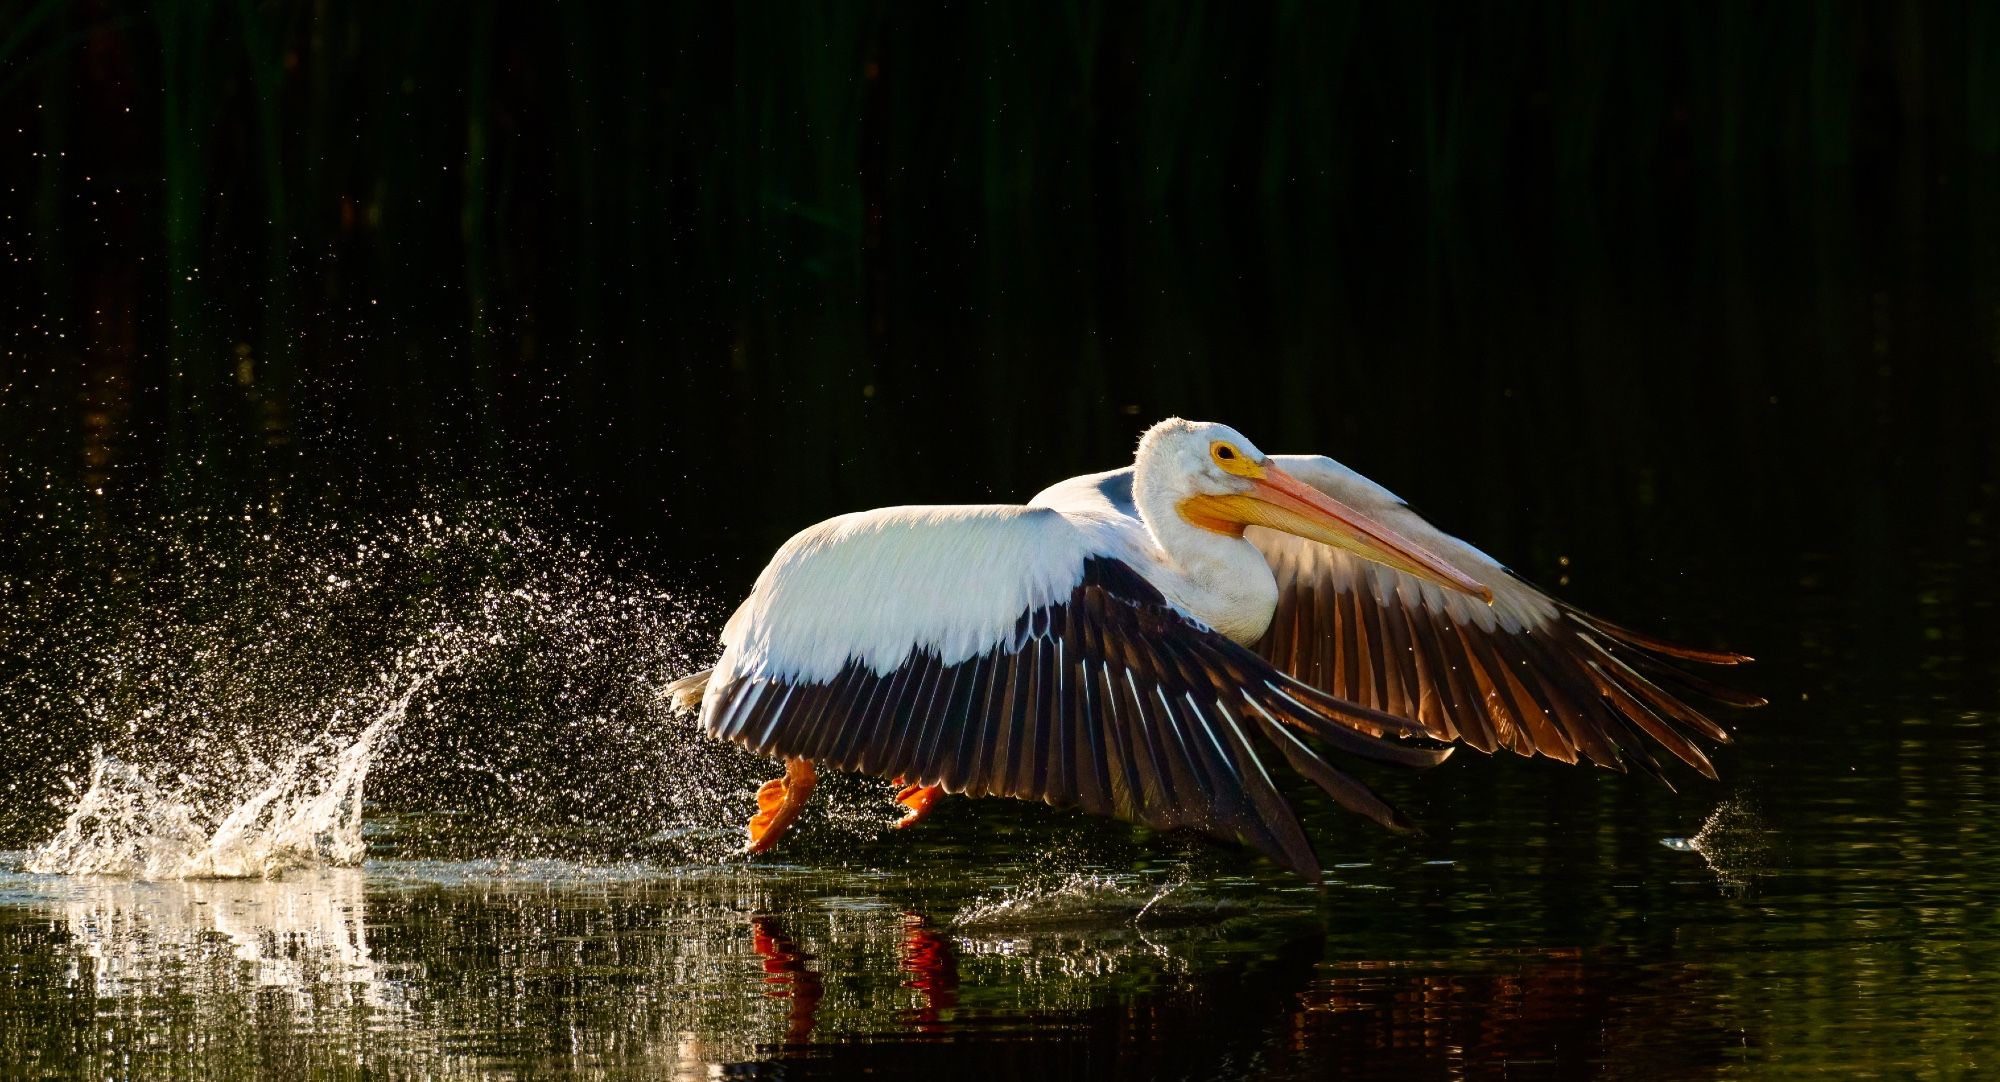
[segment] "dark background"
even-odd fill
[[[1936,645],[1996,637],[1992,549],[2000,356],[2000,11],[1981,4],[1046,5],[1029,3],[551,6],[43,2],[0,1],[0,440],[14,574],[33,576],[58,523],[123,538],[170,507],[339,508],[526,494],[663,567],[700,566],[730,592],[792,531],[832,512],[887,503],[1019,500],[1056,478],[1120,463],[1143,426],[1171,412],[1232,422],[1270,451],[1325,451],[1371,474],[1533,577],[1642,622],[1783,657],[1804,647],[1731,635],[1729,614],[1803,585],[1838,616],[1835,653],[1944,677],[1958,698],[1991,703],[1996,663]]]

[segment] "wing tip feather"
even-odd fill
[[[1677,659],[1719,666],[1735,666],[1753,663],[1756,659],[1749,654],[1728,650],[1716,650],[1685,646],[1634,630],[1584,612],[1567,604],[1558,603],[1561,612],[1571,620],[1616,639],[1628,645]]]

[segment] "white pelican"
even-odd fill
[[[720,661],[669,688],[679,707],[695,709],[709,734],[788,761],[784,777],[764,785],[749,829],[752,852],[774,845],[797,816],[814,786],[816,762],[897,780],[906,826],[922,818],[940,793],[1026,797],[1164,828],[1192,828],[1246,844],[1314,880],[1320,865],[1267,765],[1273,752],[1347,808],[1394,828],[1405,825],[1394,810],[1324,760],[1302,736],[1364,758],[1418,766],[1441,762],[1455,742],[1622,769],[1627,760],[1658,773],[1652,742],[1713,778],[1694,736],[1727,743],[1727,732],[1681,699],[1690,690],[1745,707],[1762,702],[1691,677],[1655,655],[1726,665],[1749,658],[1672,646],[1591,618],[1537,591],[1481,551],[1433,527],[1386,490],[1323,456],[1268,456],[1230,426],[1169,418],[1144,434],[1131,467],[1067,480],[1024,505],[894,507],[839,516],[801,531],[780,549],[723,631]]]

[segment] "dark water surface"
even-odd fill
[[[536,1077],[1994,1077],[2000,1055],[2000,198],[2000,21],[1979,6],[1758,8],[1285,4],[1048,15],[1037,5],[834,5],[805,18],[734,5],[488,10],[160,2],[150,6],[0,2],[0,1077]],[[1564,599],[1646,632],[1759,657],[1726,680],[1770,699],[1714,757],[1722,781],[1648,778],[1463,752],[1424,776],[1366,773],[1424,832],[1392,839],[1297,792],[1332,882],[1314,890],[1237,850],[1013,802],[949,803],[916,832],[894,832],[886,783],[836,779],[780,852],[752,862],[731,854],[765,764],[713,745],[658,708],[659,684],[710,660],[715,630],[778,542],[825,515],[882,504],[1019,500],[1061,477],[1121,465],[1142,428],[1169,413],[1231,422],[1269,451],[1324,451],[1371,475]],[[364,863],[241,880],[42,875],[24,869],[88,783],[95,750],[149,766],[194,801],[335,736],[422,682],[368,777]]]

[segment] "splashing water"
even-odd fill
[[[0,834],[43,839],[27,866],[35,872],[153,879],[274,876],[303,867],[358,864],[371,847],[401,857],[640,857],[711,861],[739,848],[741,806],[727,797],[752,788],[762,765],[668,714],[659,689],[697,664],[699,603],[567,536],[536,530],[518,510],[476,504],[449,515],[428,508],[400,520],[309,524],[245,515],[195,542],[163,526],[162,552],[141,574],[100,583],[102,596],[76,605],[22,579],[0,583],[0,601],[18,600],[1,632],[21,648],[0,670],[0,761],[55,764],[57,770],[15,770]],[[62,781],[63,763],[89,766],[85,778]]]
[[[1229,916],[1241,911],[1241,905],[1228,897],[1181,890],[1189,885],[1192,877],[1185,866],[1178,866],[1157,877],[1126,874],[1094,874],[1074,872],[1043,880],[1028,882],[971,902],[954,917],[951,927],[962,932],[1017,932],[1097,927],[1113,924],[1140,925],[1154,920],[1175,923]]]
[[[952,926],[962,929],[990,928],[1073,921],[1081,915],[1101,918],[1108,914],[1135,914],[1148,902],[1149,892],[1129,878],[1095,874],[1070,873],[1050,882],[1024,884],[1000,894],[972,901],[955,916]]]
[[[1660,842],[1669,849],[1699,854],[1724,888],[1742,889],[1768,866],[1770,860],[1769,827],[1741,800],[1730,800],[1716,806],[1693,837],[1664,837]]]
[[[31,856],[25,869],[46,874],[125,876],[146,879],[270,877],[297,867],[358,865],[366,851],[361,832],[364,783],[381,742],[431,677],[419,678],[343,747],[325,737],[300,749],[235,803],[211,827],[202,808],[140,768],[96,750],[89,786],[56,835]]]

